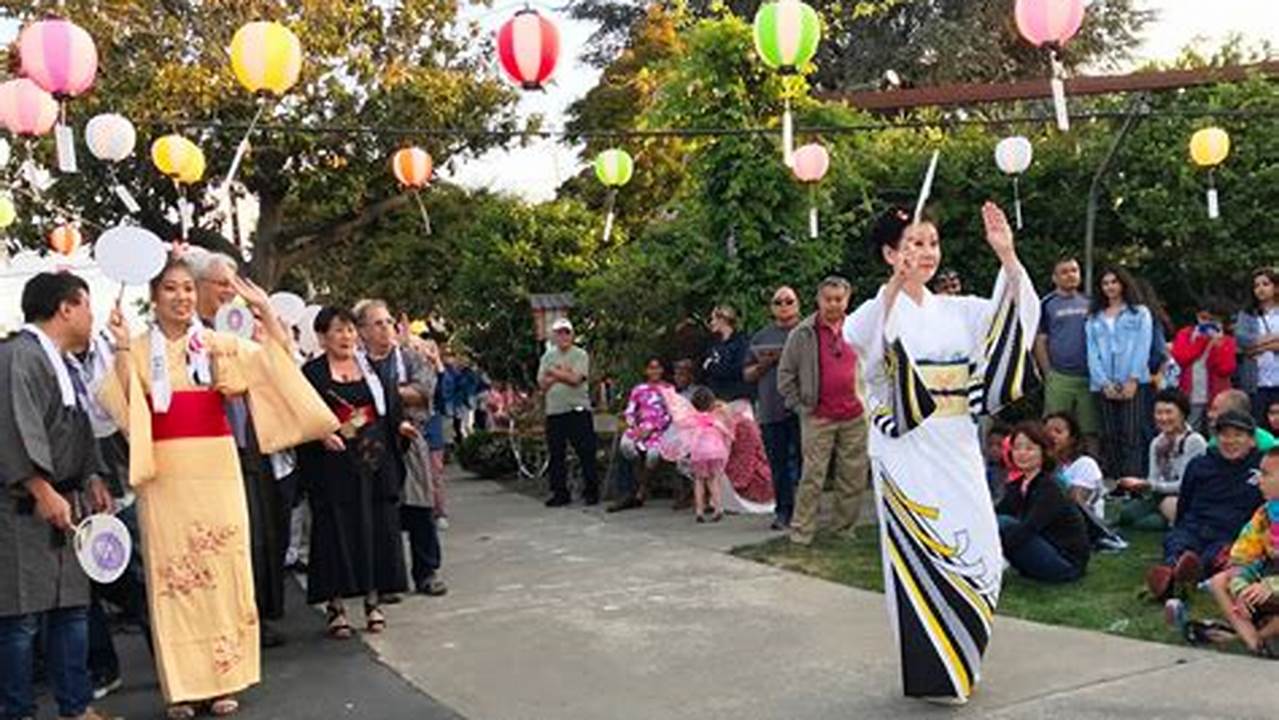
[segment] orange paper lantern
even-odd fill
[[[397,151],[392,158],[392,167],[394,175],[401,185],[407,188],[420,189],[426,187],[430,182],[433,170],[433,162],[431,156],[425,151],[417,147],[411,147]]]
[[[55,228],[50,234],[48,240],[50,247],[55,251],[65,256],[70,256],[79,248],[82,242],[82,235],[78,228],[68,223]]]

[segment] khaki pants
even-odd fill
[[[793,540],[804,544],[811,542],[816,532],[822,492],[829,469],[833,466],[835,500],[834,515],[835,529],[841,531],[850,529],[857,523],[864,493],[868,485],[868,459],[867,454],[868,424],[864,416],[850,421],[835,422],[809,417],[802,418],[803,473],[798,490],[795,509],[791,524]]]

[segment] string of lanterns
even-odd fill
[[[0,124],[17,137],[29,140],[54,132],[61,172],[77,172],[74,135],[67,118],[67,103],[91,90],[97,77],[98,53],[90,34],[65,18],[52,17],[28,24],[19,35],[20,76],[0,84]],[[758,60],[783,79],[782,158],[798,182],[810,188],[809,236],[818,237],[816,187],[828,172],[831,160],[828,149],[814,142],[796,150],[792,102],[797,84],[787,80],[809,73],[822,38],[821,17],[811,6],[799,0],[762,2],[751,27]],[[277,22],[251,22],[238,29],[230,42],[230,67],[237,82],[256,99],[258,108],[236,151],[221,188],[228,190],[250,148],[249,141],[270,108],[298,84],[305,66],[302,42],[287,26]],[[560,64],[561,42],[556,22],[527,6],[505,21],[496,32],[497,61],[507,79],[524,92],[545,91]],[[1083,0],[1016,0],[1013,19],[1024,40],[1047,51],[1053,70],[1050,81],[1057,127],[1066,132],[1070,125],[1061,52],[1081,28],[1087,12]],[[208,167],[204,154],[195,142],[176,134],[158,138],[151,146],[151,160],[158,171],[174,182],[184,242],[190,233],[192,208],[186,197],[187,189],[203,180]],[[107,113],[93,117],[84,127],[84,141],[94,159],[113,166],[133,157],[138,137],[136,126],[121,114]],[[402,190],[413,195],[429,236],[432,224],[420,194],[429,188],[435,166],[427,151],[412,145],[391,156],[391,171]],[[633,157],[619,146],[600,153],[594,160],[595,177],[608,189],[604,238],[612,236],[618,192],[630,182],[636,169]],[[1190,145],[1192,162],[1208,171],[1208,217],[1220,217],[1214,170],[1229,156],[1230,137],[1218,127],[1197,132]],[[1012,178],[1017,227],[1023,227],[1019,180],[1033,161],[1033,147],[1026,137],[1004,138],[995,148],[996,167]],[[79,246],[79,231],[65,222],[49,235],[50,245],[61,251]],[[110,167],[111,189],[131,215],[140,211],[139,204]],[[17,211],[11,194],[0,194],[0,230],[16,221]],[[0,139],[0,168],[9,163],[10,146]]]

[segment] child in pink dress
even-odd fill
[[[707,496],[712,510],[711,523],[722,520],[723,512],[721,488],[735,433],[736,419],[733,408],[717,401],[709,388],[699,387],[692,394],[691,402],[668,388],[662,393],[673,420],[661,444],[662,456],[669,461],[679,463],[693,481],[696,522],[703,523],[708,520],[705,515]]]

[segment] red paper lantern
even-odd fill
[[[555,70],[560,51],[559,32],[555,25],[532,9],[526,9],[519,12],[501,27],[497,36],[500,64],[511,80],[526,90],[542,89]]]

